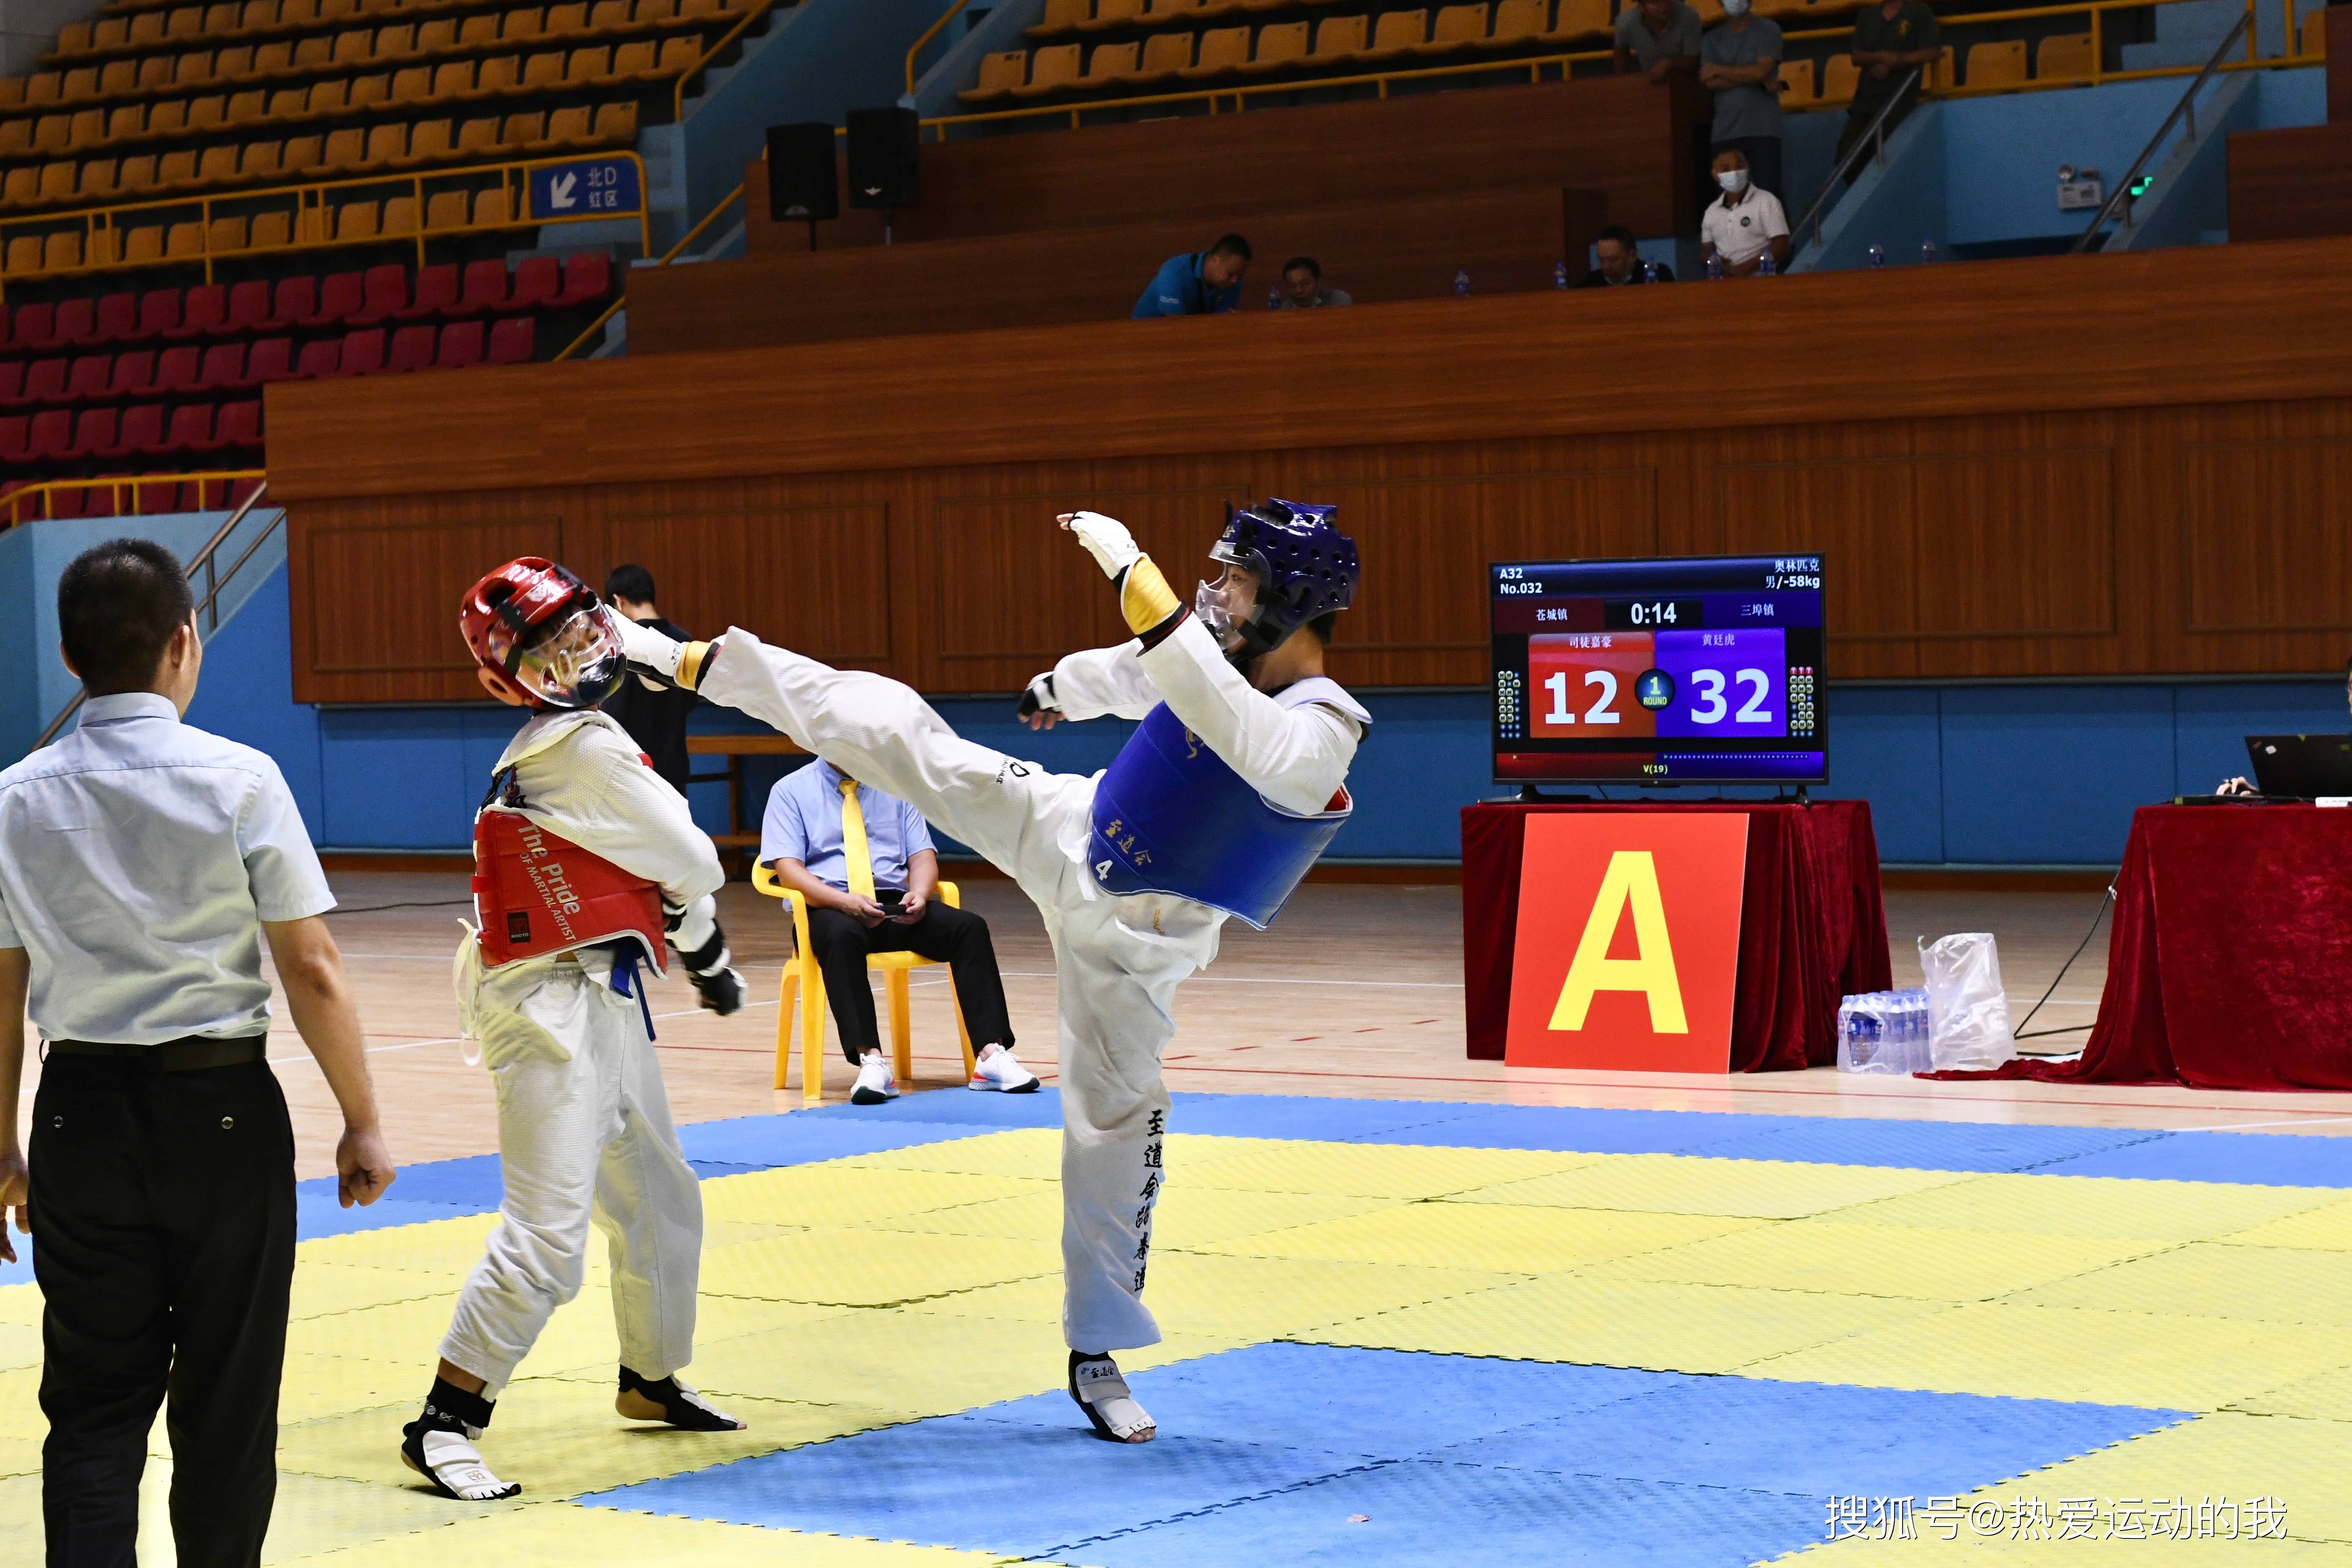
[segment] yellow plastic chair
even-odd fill
[[[814,1106],[823,1102],[823,1069],[827,999],[824,979],[810,942],[806,897],[778,881],[766,862],[754,863],[753,886],[758,892],[789,901],[796,950],[784,967],[780,994],[773,1088],[785,1089],[795,996],[801,1007],[801,1054],[804,1105]],[[867,969],[884,973],[896,1076],[902,1084],[911,1079],[911,1028],[908,971],[939,963],[909,952],[868,954]],[[974,1065],[973,1051],[950,973],[948,982],[950,1005],[955,1017],[968,1078]],[[961,908],[957,884],[942,880],[937,884],[936,898],[950,908]]]

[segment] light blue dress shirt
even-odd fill
[[[147,1046],[190,1036],[246,1037],[268,1030],[271,988],[261,973],[261,923],[321,915],[335,904],[289,788],[268,755],[183,723],[170,700],[148,691],[93,697],[83,707],[79,730],[0,773],[0,946],[26,949],[30,966],[29,1014],[45,1038]]]
[[[763,820],[760,858],[764,863],[787,858],[800,860],[814,877],[837,889],[848,890],[842,821],[841,773],[821,758],[782,777],[771,790]],[[876,889],[908,889],[908,860],[916,853],[935,848],[925,820],[913,805],[861,783],[856,793],[866,826]]]

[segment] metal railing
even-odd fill
[[[266,494],[266,480],[236,508],[212,538],[184,567],[193,590],[201,571],[205,589],[194,604],[194,613],[205,637],[217,633],[220,618],[217,606],[220,594],[284,521],[283,509],[273,515],[227,568],[217,571],[215,563],[218,552]],[[78,691],[42,731],[28,751],[38,751],[52,742],[87,700],[87,689]]]
[[[239,485],[263,479],[263,469],[237,469],[113,478],[51,480],[14,489],[0,497],[0,527],[12,527],[30,521],[53,520],[57,515],[57,497],[70,492],[106,492],[112,515],[143,515],[142,495],[160,489],[169,493],[186,484],[198,484],[199,509],[208,486],[221,485],[224,506],[231,504]],[[126,492],[131,501],[127,510],[122,505]],[[168,502],[158,510],[178,510]]]
[[[210,283],[216,260],[363,245],[414,244],[420,267],[429,241],[467,235],[635,216],[640,224],[641,246],[650,248],[644,162],[634,150],[582,153],[390,175],[362,176],[206,195],[172,198],[0,220],[0,246],[5,246],[11,231],[37,230],[47,236],[78,220],[83,226],[83,263],[73,268],[0,272],[0,298],[8,284],[60,277],[180,265],[202,266]],[[535,169],[590,162],[629,163],[635,170],[638,199],[634,210],[604,209],[535,217],[530,211],[530,174]],[[404,195],[415,204],[415,228],[337,238],[338,213],[369,190],[375,201]],[[212,242],[217,219],[258,217],[278,215],[288,217],[288,243],[215,248]],[[125,237],[135,231],[163,228],[166,233],[192,223],[199,228],[198,249],[129,258]],[[463,198],[467,216],[463,224],[427,224],[431,196],[450,195]],[[498,178],[503,212],[480,222],[473,218],[478,200],[492,177]]]
[[[1862,136],[1853,143],[1832,169],[1822,192],[1790,230],[1793,245],[1810,223],[1813,229],[1813,243],[1820,242],[1820,225],[1831,202],[1839,193],[1847,171],[1865,152],[1883,166],[1885,158],[1885,148],[1887,121],[1896,110],[1917,104],[1914,88],[1924,89],[1926,66],[1914,66],[1891,99],[1882,106]]]
[[[739,183],[738,186],[719,202],[682,237],[652,264],[657,268],[668,266],[719,217],[744,196],[746,186]],[[609,321],[626,305],[625,275],[623,290],[579,335],[551,358],[549,363],[566,360],[604,329]]]
[[[907,92],[910,99],[915,93],[917,86],[917,56],[946,26],[952,18],[965,9],[970,0],[955,0],[953,4],[919,37],[907,52],[905,62],[905,76]]]
[[[2255,18],[2252,9],[2234,25],[2123,176],[2114,185],[2088,226],[2071,248],[2071,253],[2082,253],[2090,247],[2105,224],[2120,205],[2126,226],[2131,221],[2132,185],[2176,123],[2186,118],[2186,140],[2193,143],[2197,138],[2194,107],[2195,96],[2222,64],[2222,59],[2242,35],[2247,33]]]

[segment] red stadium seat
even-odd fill
[[[106,395],[112,370],[112,356],[101,353],[83,356],[72,361],[63,401],[76,404],[102,400]]]
[[[233,510],[257,492],[262,480],[248,479],[222,481],[221,509]],[[257,413],[260,406],[256,404]]]
[[[0,416],[0,461],[13,465],[23,464],[27,458],[28,416],[21,415]]]
[[[35,361],[27,369],[22,400],[25,405],[37,407],[60,403],[65,399],[69,361],[53,358]]]
[[[255,400],[225,404],[218,409],[211,440],[197,445],[191,449],[200,454],[234,450],[258,450],[261,447],[261,402]]]
[[[37,462],[59,458],[71,443],[71,415],[69,411],[62,409],[47,409],[31,416],[27,452],[27,461]]]
[[[132,341],[139,335],[139,298],[135,293],[124,292],[103,296],[96,302],[96,342],[110,343]]]
[[[593,302],[602,303],[610,294],[614,286],[610,255],[603,250],[575,254],[564,262],[562,289],[550,304],[551,309],[564,309]]]
[[[56,305],[48,302],[33,302],[19,307],[15,313],[13,347],[17,350],[34,353],[46,353],[58,345],[55,332]]]
[[[478,320],[451,322],[441,330],[436,365],[443,369],[470,368],[482,363],[485,351],[485,327]]]
[[[164,338],[173,342],[184,342],[220,333],[226,327],[227,288],[219,284],[205,284],[190,288],[184,297],[180,326],[164,331]]]
[[[163,350],[159,355],[152,389],[158,395],[193,392],[200,377],[203,349],[194,345],[180,345]]]
[[[318,310],[317,278],[305,274],[280,279],[277,283],[274,306],[257,325],[257,331],[278,332],[301,324]]]
[[[16,346],[13,335],[13,319],[15,312],[4,302],[0,302],[0,353],[11,353]]]
[[[531,361],[535,353],[535,321],[531,317],[501,319],[493,324],[488,338],[488,346],[485,363],[490,364],[523,363]]]
[[[414,302],[394,314],[394,319],[403,321],[424,321],[438,319],[459,302],[461,288],[461,270],[457,264],[448,263],[422,268],[416,275]]]
[[[385,370],[391,374],[435,369],[436,329],[429,325],[411,325],[394,329],[392,332]]]
[[[58,455],[67,460],[77,461],[94,457],[115,443],[118,434],[119,416],[116,410],[110,407],[83,410],[78,417],[73,439],[67,450]]]
[[[77,519],[84,515],[85,493],[78,488],[48,490],[46,498],[30,502],[25,515],[28,518],[46,517],[51,519]]]
[[[207,403],[180,405],[173,410],[165,445],[167,454],[174,455],[207,450],[212,437],[214,423],[214,406]]]
[[[20,406],[24,401],[22,395],[26,369],[23,362],[10,361],[0,361],[0,407]]]
[[[138,328],[128,341],[138,342],[152,342],[165,335],[181,324],[183,296],[179,288],[153,289],[141,297]]]
[[[365,303],[364,283],[362,273],[351,272],[328,275],[322,281],[318,308],[300,319],[297,324],[310,329],[341,326],[360,311]]]
[[[163,441],[165,410],[163,405],[142,404],[131,406],[122,413],[119,435],[114,442],[96,454],[100,458],[110,461],[160,453]]]
[[[252,388],[292,377],[294,351],[291,340],[282,337],[262,339],[252,344],[249,350],[243,379],[238,384],[239,389]]]
[[[362,375],[379,374],[383,370],[386,348],[386,334],[382,327],[348,332],[342,340],[341,374],[345,375]]]
[[[561,267],[557,258],[535,256],[525,258],[515,270],[510,295],[504,307],[509,310],[549,309],[562,291]]]
[[[156,353],[150,348],[124,352],[115,356],[111,376],[107,390],[107,396],[117,401],[125,401],[146,395],[153,384]]]
[[[90,347],[100,341],[97,327],[95,300],[85,297],[63,301],[58,305],[52,342],[58,346],[77,347]]]
[[[391,319],[409,304],[407,272],[402,265],[387,264],[368,268],[362,278],[363,295],[362,308],[347,319],[347,324],[353,327],[373,326]]]
[[[195,389],[199,392],[242,389],[247,346],[241,342],[225,342],[212,345],[205,351],[202,368]]]
[[[493,313],[507,308],[509,298],[509,276],[503,260],[493,258],[467,263],[463,275],[463,286],[459,301],[443,312],[446,317],[462,318]]]
[[[240,336],[268,330],[266,324],[270,318],[271,285],[267,279],[252,279],[232,284],[228,295],[226,323],[227,331]]]
[[[305,344],[300,353],[294,374],[298,379],[331,379],[341,376],[341,339],[314,340]]]

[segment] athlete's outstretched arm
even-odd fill
[[[1052,672],[1031,684],[1031,691],[1039,695],[1039,709],[1074,721],[1109,716],[1139,721],[1161,698],[1139,661],[1140,643],[1130,641],[1117,647],[1074,653],[1058,661]]]

